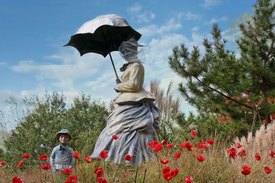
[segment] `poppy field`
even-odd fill
[[[236,138],[234,142],[230,144],[225,143],[214,138],[200,139],[197,135],[197,130],[190,130],[189,138],[179,143],[169,142],[165,140],[156,140],[149,143],[148,145],[156,155],[156,159],[139,166],[134,166],[130,165],[132,154],[125,154],[124,161],[122,164],[113,164],[105,160],[108,156],[108,150],[103,150],[100,155],[100,159],[93,159],[88,155],[83,154],[79,151],[73,151],[74,163],[74,167],[71,169],[67,168],[60,172],[53,174],[49,162],[49,155],[45,154],[41,154],[37,157],[33,157],[27,152],[23,154],[20,161],[16,164],[10,164],[4,160],[0,160],[0,183],[10,182],[15,183],[75,183],[79,182],[90,183],[106,183],[121,182],[153,183],[157,182],[162,183],[170,182],[180,183],[223,182],[242,183],[275,182],[275,153],[273,140],[274,136],[274,124],[268,129],[261,128],[256,132],[255,136],[249,135],[240,139]],[[118,140],[119,136],[114,134],[113,139]],[[31,158],[36,159],[35,163],[31,162]]]

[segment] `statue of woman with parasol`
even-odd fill
[[[121,163],[124,159],[125,155],[130,155],[131,159],[130,163],[133,164],[138,165],[147,161],[155,158],[155,156],[151,149],[148,147],[148,143],[157,139],[156,133],[156,129],[158,129],[158,109],[154,103],[155,98],[151,93],[143,88],[144,78],[144,68],[138,57],[138,47],[140,46],[134,38],[132,38],[127,41],[122,42],[119,47],[119,51],[121,55],[126,62],[120,70],[123,72],[121,79],[117,84],[114,90],[120,94],[114,99],[115,107],[113,111],[108,118],[106,126],[98,137],[92,156],[94,158],[98,158],[103,150],[108,150],[108,157],[105,159],[117,163]],[[119,138],[113,138],[114,136]]]
[[[154,103],[155,98],[153,94],[143,88],[144,78],[144,68],[138,57],[138,49],[140,46],[137,41],[142,35],[133,29],[124,18],[114,14],[109,14],[100,16],[92,20],[87,22],[81,26],[76,35],[73,35],[66,46],[73,46],[83,55],[90,52],[98,53],[105,57],[109,54],[116,76],[116,82],[115,91],[119,93],[114,100],[115,108],[109,116],[107,120],[107,124],[99,136],[96,143],[92,154],[92,158],[101,158],[101,152],[108,152],[108,157],[105,159],[117,163],[121,163],[126,155],[131,158],[127,159],[130,164],[138,165],[151,159],[155,159],[155,155],[149,147],[148,143],[157,139],[156,132],[158,128],[158,117],[159,119],[158,109]],[[119,80],[110,52],[112,51],[119,51],[122,57],[127,63],[120,69],[123,73]]]

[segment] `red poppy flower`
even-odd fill
[[[173,155],[174,159],[176,160],[180,158],[181,154],[181,152],[175,152]]]
[[[208,138],[207,143],[211,145],[214,144],[215,141],[213,139],[209,139]]]
[[[265,165],[264,170],[266,174],[270,174],[272,172],[272,168],[268,167],[270,166],[266,166]]]
[[[240,157],[244,157],[247,156],[247,153],[245,149],[241,149],[238,153],[239,158]]]
[[[103,168],[99,167],[100,168],[96,168],[94,171],[94,172],[97,176],[98,177],[102,177],[103,175],[103,171],[104,173]]]
[[[199,155],[198,157],[197,155],[197,160],[201,162],[205,160],[205,157]]]
[[[231,147],[227,149],[228,154],[231,158],[235,159],[236,154],[237,156],[236,149],[233,147]]]
[[[26,153],[25,152],[22,156],[22,158],[28,159],[30,156],[30,154]]]
[[[16,166],[19,168],[23,165],[24,161],[22,159],[21,162],[20,160]]]
[[[207,147],[208,149],[208,145],[207,142],[199,142],[201,143],[197,143],[197,147],[206,149]]]
[[[76,159],[80,160],[80,152],[76,151],[73,152],[73,157]]]
[[[164,145],[168,144],[167,143],[167,140],[162,140],[161,144]]]
[[[51,168],[51,165],[47,163],[47,164],[42,165],[41,168],[45,170],[47,170]]]
[[[43,154],[39,156],[40,161],[47,161],[48,160],[48,156],[45,154]]]
[[[242,145],[240,143],[236,143],[236,147],[238,148],[242,148]]]
[[[3,160],[1,161],[0,162],[0,167],[4,166],[5,165],[5,161]]]
[[[128,154],[127,153],[124,157],[125,160],[127,161],[131,161],[132,160],[132,156]]]
[[[23,180],[20,178],[15,176],[15,177],[12,178],[12,183],[23,183]]]
[[[169,160],[168,158],[165,158],[160,160],[162,164],[166,164],[170,161]]]
[[[177,168],[172,170],[171,169],[171,173],[170,171],[172,177],[174,177],[178,175],[179,171],[179,169]]]
[[[261,161],[262,158],[259,153],[255,153],[255,155],[254,156],[256,160]]]
[[[77,183],[78,180],[76,176],[74,176],[70,175],[67,179],[67,182],[72,183]]]
[[[182,143],[180,146],[180,148],[186,148],[189,150],[187,151],[192,151],[193,146],[192,143],[191,143],[187,141],[187,142]]]
[[[163,147],[163,145],[161,144],[157,144],[154,148],[154,152],[156,152],[160,151]]]
[[[156,145],[160,143],[156,140],[153,141],[149,142],[148,145],[150,148],[155,148]]]
[[[251,172],[251,167],[247,165],[243,165],[245,166],[242,166],[242,171],[240,172],[244,175],[249,175]]]
[[[91,163],[92,159],[92,157],[90,156],[84,156],[84,161],[88,163]]]
[[[108,183],[107,179],[106,179],[102,177],[98,177],[97,179],[98,183]]]
[[[108,156],[108,150],[104,150],[100,152],[99,158],[102,159],[106,159]]]
[[[187,178],[186,176],[184,180],[185,182],[186,183],[192,183],[193,182],[193,178],[191,176],[187,176]]]
[[[170,166],[167,166],[163,168],[162,173],[164,174],[168,172],[170,172]]]
[[[197,131],[195,130],[191,130],[190,135],[191,133],[191,138],[195,138],[196,134],[197,136]]]
[[[168,181],[172,179],[173,177],[170,172],[168,172],[164,174],[163,173],[164,179]]]
[[[62,172],[62,174],[68,175],[72,174],[72,169],[70,168],[65,168]]]
[[[269,155],[273,158],[275,158],[275,151],[271,150],[269,151]]]
[[[171,143],[166,145],[166,149],[169,149],[173,147],[174,145]]]
[[[115,141],[116,140],[119,138],[117,135],[113,135],[112,137]]]

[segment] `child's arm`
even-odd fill
[[[69,164],[70,168],[72,168],[74,164],[74,160],[73,153],[74,152],[72,148],[70,148],[71,151],[71,155]]]
[[[50,156],[50,164],[53,171],[55,171],[55,166],[54,168],[55,160],[55,148],[54,148]]]

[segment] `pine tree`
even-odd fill
[[[267,121],[275,118],[274,113],[275,115],[275,26],[275,3],[269,0],[258,0],[257,5],[256,3],[254,14],[248,22],[240,25],[240,29],[243,35],[237,42],[239,46],[240,50],[240,62],[243,67],[243,73],[245,73],[245,80],[249,83],[245,91],[250,101],[253,102],[253,106],[260,116],[262,120]]]
[[[184,83],[179,84],[179,90],[189,103],[196,107],[200,114],[215,114],[219,115],[219,120],[246,120],[247,123],[252,123],[258,120],[267,122],[274,116],[275,112],[274,105],[275,101],[275,77],[274,18],[274,4],[269,0],[258,0],[255,6],[255,14],[250,21],[240,25],[241,36],[237,42],[239,49],[240,56],[226,48],[226,40],[222,39],[221,31],[216,23],[213,26],[212,33],[212,40],[204,39],[203,44],[205,49],[203,56],[196,45],[190,52],[183,44],[173,49],[173,54],[169,58],[169,63],[171,68],[184,79]]]

